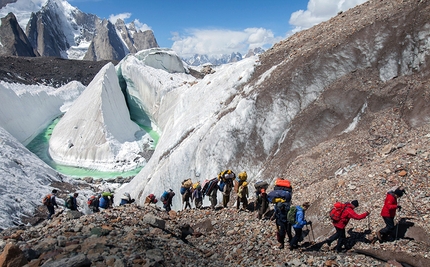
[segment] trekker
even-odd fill
[[[43,200],[43,204],[47,206],[48,214],[48,215],[47,219],[50,220],[51,218],[55,213],[55,209],[54,207],[58,208],[58,204],[56,202],[56,196],[59,190],[53,189],[51,193],[51,194],[46,195]]]
[[[335,248],[336,252],[342,252],[342,248],[346,243],[346,237],[345,230],[346,226],[351,218],[357,220],[361,220],[367,217],[371,212],[367,211],[361,214],[358,214],[353,210],[360,205],[357,200],[354,200],[349,203],[345,203],[345,206],[341,209],[340,219],[337,221],[333,221],[333,226],[335,227],[336,233],[329,237],[325,242],[330,246],[333,241],[337,239],[337,244]]]
[[[131,197],[129,193],[124,193],[122,197],[121,198],[120,204],[118,205],[122,206],[128,204],[134,203],[135,201],[135,199],[131,199]]]
[[[110,208],[112,207],[114,195],[110,192],[106,192],[108,191],[101,193],[101,197],[99,203],[99,208],[106,209]]]
[[[223,198],[222,203],[223,201],[223,208],[227,208],[233,186],[233,181],[236,177],[235,173],[233,171],[229,170],[225,170],[218,175],[218,178],[220,181],[219,189],[222,191]]]
[[[215,210],[216,208],[217,202],[218,204],[217,195],[218,185],[215,185],[213,190],[212,191],[209,196],[210,201],[211,205],[210,203],[212,209]]]
[[[248,205],[248,199],[247,199],[249,194],[248,189],[248,184],[245,180],[244,182],[242,182],[238,189],[237,196],[237,208],[239,211],[240,205],[241,202],[242,204],[243,210],[246,210]]]
[[[202,208],[203,202],[203,195],[201,187],[199,183],[195,186],[195,189],[193,185],[192,199],[194,200],[195,208],[200,209]]]
[[[387,194],[384,203],[384,205],[380,213],[386,225],[383,229],[382,229],[375,233],[377,237],[380,242],[390,239],[395,239],[396,237],[394,232],[395,226],[394,220],[396,213],[397,208],[400,212],[402,207],[398,204],[397,199],[403,196],[406,190],[399,188],[392,191],[391,189]]]
[[[310,225],[313,223],[310,221],[306,221],[305,218],[305,211],[309,208],[310,204],[309,202],[305,202],[300,206],[296,206],[295,222],[292,226],[295,232],[295,236],[292,239],[290,243],[290,249],[297,249],[298,247],[298,242],[300,241],[302,234],[302,228],[306,225]]]
[[[79,194],[77,193],[72,194],[74,195],[70,195],[66,198],[65,203],[65,207],[71,210],[77,210],[78,207],[77,202],[77,198]]]
[[[98,196],[94,196],[94,195],[89,198],[88,197],[87,203],[88,207],[95,213],[100,211],[99,207],[99,203],[101,196],[101,194],[96,195]]]
[[[145,204],[147,205],[151,204],[155,204],[159,201],[155,198],[157,197],[153,194],[150,194],[146,197],[144,205]]]
[[[276,205],[275,212],[274,216],[276,220],[275,221],[277,229],[277,240],[280,244],[279,249],[283,249],[284,248],[285,238],[286,234],[288,237],[288,242],[290,243],[292,239],[291,224],[288,222],[287,217],[288,212],[290,208],[290,207],[289,203],[285,202],[277,202]]]
[[[182,196],[182,201],[184,206],[184,210],[188,208],[191,209],[190,199],[191,195],[191,190],[190,188],[186,188],[184,194]]]
[[[173,197],[175,196],[175,194],[172,189],[169,189],[166,199],[163,202],[163,207],[165,208],[166,212],[169,212],[171,209]]]
[[[269,203],[267,197],[266,189],[262,188],[259,190],[260,192],[257,196],[257,202],[259,206],[258,214],[258,218],[261,219],[266,212],[269,206]],[[290,227],[290,231],[291,233],[291,229]]]

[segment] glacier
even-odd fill
[[[135,123],[131,119],[119,83],[115,68],[111,62],[103,67],[84,91],[64,115],[54,129],[49,144],[49,154],[55,162],[65,165],[77,166],[105,171],[130,170],[142,166],[147,161],[140,154],[144,147],[151,145],[151,137]]]

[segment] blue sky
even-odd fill
[[[114,22],[120,17],[127,23],[134,21],[141,30],[152,29],[160,47],[172,48],[181,56],[189,56],[195,54],[226,54],[234,52],[246,53],[250,49],[261,47],[268,49],[274,44],[286,38],[295,32],[309,28],[336,15],[339,11],[343,11],[362,3],[367,0],[229,0],[204,1],[200,0],[67,0],[71,5],[86,13],[91,13]],[[41,4],[48,0],[22,0]]]
[[[102,18],[110,18],[114,20],[121,17],[127,23],[137,19],[143,29],[152,29],[160,47],[172,48],[179,54],[183,56],[195,54],[216,54],[236,52],[246,53],[249,49],[261,46],[266,49],[297,31],[308,28],[320,22],[335,16],[339,11],[343,11],[362,3],[367,0],[271,0],[267,1],[255,0],[219,0],[213,1],[176,0],[69,0],[69,3],[84,12],[95,14]]]

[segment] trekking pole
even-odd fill
[[[313,228],[312,224],[310,224],[312,234],[313,242],[314,244],[315,242],[315,240]]]
[[[308,234],[307,234],[310,245],[312,243],[310,239],[310,236],[308,227],[306,224],[306,229],[308,230]]]
[[[409,200],[411,203],[413,207],[422,221],[424,221],[424,219],[421,213],[416,207],[409,194],[406,194],[406,191],[405,194],[408,195]]]
[[[395,242],[397,242],[398,235],[398,231],[400,220],[400,214],[401,210],[399,210],[398,214],[398,218],[396,226]],[[400,198],[399,200],[397,205],[399,205],[400,202]]]

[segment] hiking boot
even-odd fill
[[[284,249],[284,244],[283,243],[277,248],[281,249]]]
[[[382,241],[382,237],[380,231],[377,231],[376,234],[377,239],[380,241]]]

